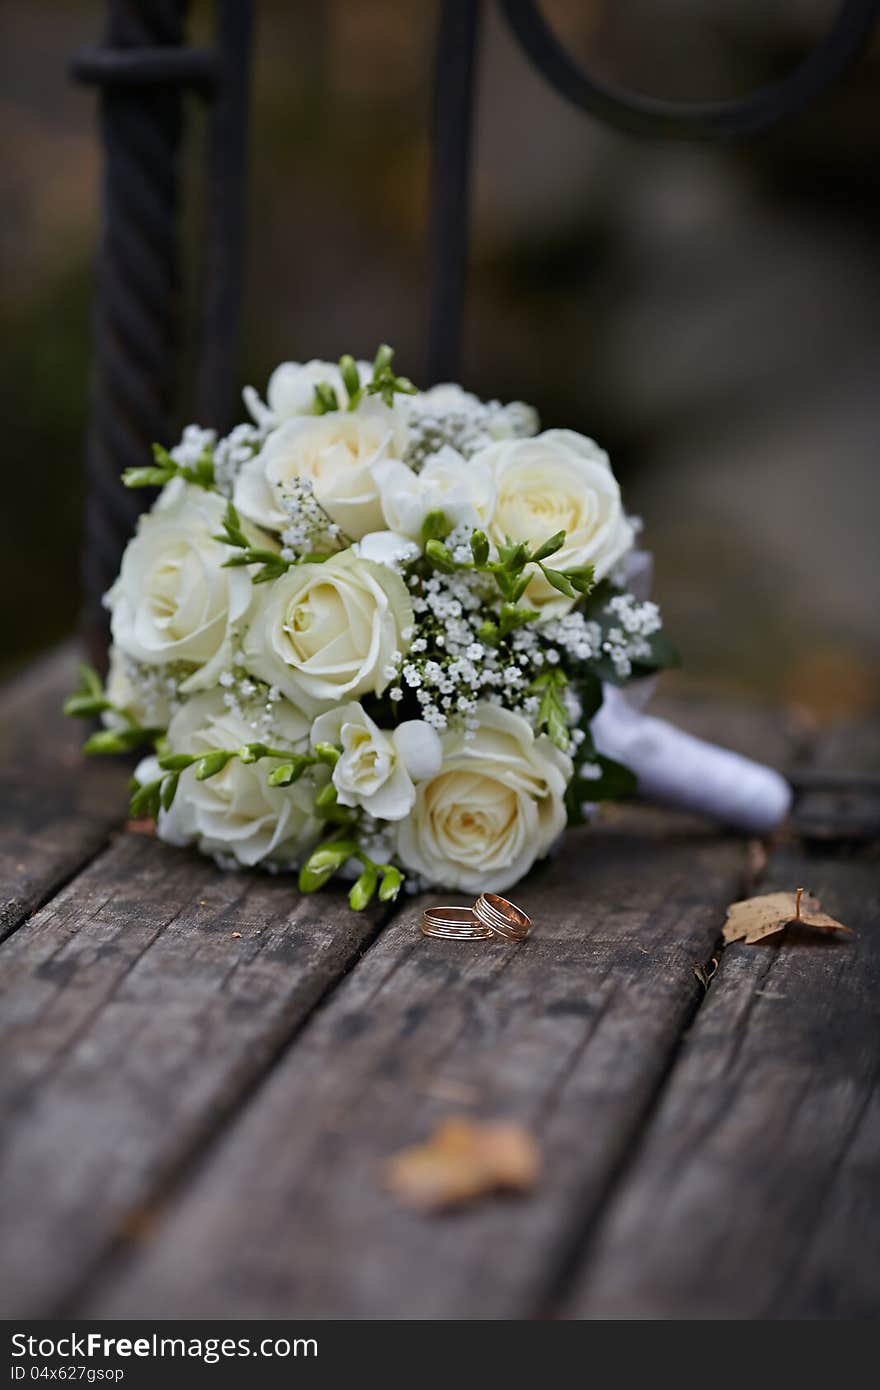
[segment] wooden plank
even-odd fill
[[[209,860],[164,846],[144,835],[123,835],[0,948],[0,1042],[3,1118],[0,1127],[0,1295],[4,1317],[45,1315],[57,1309],[115,1238],[142,1220],[142,1206],[198,1149],[266,1070],[330,984],[355,961],[380,919],[352,914],[338,894],[300,900],[290,879],[219,873]]]
[[[858,935],[844,942],[792,934],[769,944],[728,947],[654,1116],[596,1231],[581,1253],[580,1268],[562,1312],[574,1318],[873,1318],[880,1314],[880,1102],[876,1088],[880,1066],[880,870],[875,847],[859,854],[788,847],[774,854],[761,889],[807,887]],[[821,744],[816,767],[875,769],[879,761],[876,735],[835,729]]]
[[[107,843],[111,831],[125,819],[127,770],[119,762],[82,758],[83,723],[63,718],[60,705],[75,683],[76,654],[72,645],[53,652],[0,691],[0,940],[12,931],[61,884]]]
[[[701,991],[693,970],[714,949],[724,904],[738,889],[744,852],[736,841],[688,835],[675,842],[586,832],[570,838],[564,855],[516,894],[540,924],[524,945],[428,941],[416,931],[418,903],[408,905],[314,1018],[203,1165],[159,1216],[146,1247],[110,1265],[94,1290],[75,1305],[76,1316],[209,1317],[510,1317],[535,1312],[554,1264],[566,1259],[570,1238],[600,1203],[608,1182],[632,1142]],[[475,1115],[515,1117],[536,1129],[545,1153],[545,1175],[534,1195],[512,1202],[490,1201],[446,1220],[402,1209],[380,1184],[380,1163],[390,1152],[425,1135],[440,1117],[460,1110],[470,1097]]]

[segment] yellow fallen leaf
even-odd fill
[[[465,1203],[498,1190],[526,1191],[533,1186],[538,1176],[540,1160],[537,1142],[527,1130],[514,1123],[480,1123],[465,1117],[449,1119],[436,1128],[426,1143],[403,1149],[389,1159],[386,1166],[387,1186],[405,1203],[428,1210],[437,1210]]]
[[[821,911],[819,901],[800,888],[793,892],[777,892],[740,901],[729,906],[723,933],[725,943],[741,940],[749,945],[781,931],[789,925],[799,925],[823,932],[850,934],[852,930]]]

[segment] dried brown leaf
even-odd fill
[[[516,1123],[476,1122],[464,1116],[446,1120],[435,1129],[426,1143],[403,1149],[389,1159],[386,1166],[387,1186],[406,1204],[429,1210],[438,1210],[465,1203],[498,1190],[526,1191],[536,1183],[540,1165],[538,1145],[532,1134]]]
[[[729,906],[723,933],[725,944],[740,940],[748,944],[753,944],[792,925],[812,928],[821,932],[852,934],[850,929],[821,911],[819,901],[799,888],[794,892],[778,892],[755,897],[734,903]]]

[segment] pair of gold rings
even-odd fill
[[[425,908],[419,927],[425,936],[453,940],[476,940],[499,937],[510,942],[521,942],[529,933],[533,924],[529,916],[514,904],[494,893],[482,893],[471,907],[443,906]]]

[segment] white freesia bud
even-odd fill
[[[222,568],[231,551],[213,536],[222,530],[225,502],[218,495],[175,479],[167,485],[151,512],[140,517],[137,534],[125,549],[119,577],[108,594],[113,640],[120,651],[145,664],[154,665],[178,661],[196,663],[200,668],[181,686],[185,692],[211,685],[228,660],[232,627],[246,617],[254,591],[246,568]]]
[[[403,866],[422,875],[428,882],[468,892],[501,891],[522,877],[537,858],[545,854],[566,825],[565,790],[572,773],[572,761],[543,735],[537,737],[521,715],[492,704],[480,704],[476,710],[477,727],[469,739],[462,730],[450,731],[442,737],[443,761],[438,773],[418,785],[413,813],[398,828],[398,852]]]
[[[443,512],[451,526],[486,527],[491,519],[495,503],[495,488],[489,468],[475,459],[468,461],[450,446],[445,446],[430,458],[418,474],[397,459],[387,459],[379,462],[373,470],[379,489],[384,517],[390,529],[419,541],[425,519],[431,512]]]
[[[361,558],[396,569],[402,565],[417,558],[421,553],[418,545],[406,536],[390,530],[369,533],[352,547]]]
[[[370,691],[380,695],[389,682],[385,673],[395,653],[405,653],[409,644],[403,633],[412,629],[414,619],[411,601],[401,578],[390,569],[367,561],[347,549],[324,562],[293,565],[284,576],[262,588],[243,646],[248,668],[309,713],[318,713],[330,706]]]
[[[403,413],[373,397],[365,398],[354,411],[340,410],[317,416],[305,415],[286,420],[268,435],[261,451],[243,467],[235,485],[234,502],[240,514],[269,529],[281,531],[290,523],[284,500],[298,478],[310,482],[319,503],[348,536],[357,539],[384,526],[374,467],[385,458],[401,459],[407,445],[407,429]]]
[[[549,430],[531,439],[510,440],[491,444],[470,460],[470,467],[479,462],[490,469],[498,493],[490,530],[491,539],[499,542],[509,538],[536,546],[561,529],[567,533],[563,548],[546,561],[550,567],[566,572],[592,563],[597,580],[604,578],[634,542],[634,531],[624,513],[618,485],[606,454],[591,439],[569,430]],[[529,585],[525,600],[549,616],[566,612],[574,602],[557,592],[539,572]]]
[[[312,728],[312,744],[330,743],[343,749],[331,775],[340,804],[351,807],[359,806],[377,819],[396,821],[408,815],[415,801],[416,791],[414,783],[436,773],[441,764],[441,746],[438,734],[422,720],[408,721],[390,732],[382,731],[358,703],[350,703],[318,716]]]
[[[267,389],[267,400],[264,404],[253,387],[245,388],[244,396],[245,404],[257,424],[262,427],[274,427],[286,419],[315,414],[315,386],[325,383],[335,391],[341,407],[346,407],[349,398],[337,363],[315,359],[302,363],[290,361],[282,363],[272,372]],[[371,364],[361,361],[356,364],[362,384],[370,379],[372,372]]]
[[[199,782],[193,766],[182,772],[170,811],[160,811],[158,833],[161,839],[176,845],[195,843],[204,853],[233,857],[243,865],[272,862],[289,868],[299,863],[320,837],[324,824],[314,815],[315,784],[327,782],[327,770],[319,766],[288,787],[271,787],[267,778],[274,764],[264,759],[249,765],[233,756],[222,771]],[[170,752],[199,756],[217,749],[234,750],[253,740],[253,729],[242,716],[227,709],[221,691],[216,689],[191,698],[173,718],[166,733]],[[283,700],[273,706],[274,740],[301,752],[308,737],[309,722],[299,710]],[[141,782],[160,774],[147,766],[137,769]]]

